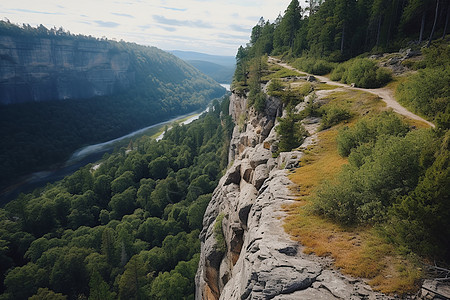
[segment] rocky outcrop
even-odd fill
[[[131,67],[129,53],[120,50],[108,42],[93,39],[79,40],[75,38],[46,38],[0,36],[0,104],[6,104],[36,101],[89,98],[95,96],[108,95],[126,88],[135,82],[135,74]]]
[[[201,256],[196,277],[196,299],[222,299],[226,300],[241,299],[388,299],[388,297],[374,292],[362,281],[348,277],[328,268],[330,261],[326,259],[304,254],[301,245],[291,240],[283,229],[283,221],[285,214],[281,207],[292,204],[295,200],[289,189],[291,183],[287,176],[288,169],[295,168],[303,154],[300,150],[281,154],[276,158],[272,158],[272,151],[276,150],[277,137],[274,129],[277,116],[281,115],[283,105],[276,99],[268,97],[266,112],[258,113],[251,108],[247,111],[245,98],[233,94],[230,105],[230,112],[237,125],[234,131],[230,147],[230,157],[231,165],[214,192],[212,199],[205,213],[201,235]],[[226,243],[226,250],[218,244],[213,230],[217,225],[221,227]],[[317,128],[317,120],[311,120],[311,129]],[[308,142],[314,142],[312,136]]]

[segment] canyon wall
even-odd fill
[[[95,96],[108,95],[129,87],[135,80],[135,75],[130,65],[130,55],[125,51],[121,51],[109,42],[92,39],[60,38],[53,38],[0,36],[0,104],[7,104],[37,101],[89,98]]]

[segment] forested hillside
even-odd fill
[[[449,147],[450,107],[450,46],[446,34],[449,16],[449,1],[423,1],[343,0],[309,1],[309,7],[301,8],[297,0],[293,0],[284,13],[272,23],[262,18],[252,30],[251,38],[246,47],[240,47],[237,54],[237,67],[232,87],[235,93],[248,95],[248,103],[263,112],[267,101],[260,84],[269,82],[267,93],[282,99],[286,112],[276,129],[280,140],[278,152],[289,151],[300,146],[308,134],[303,125],[309,117],[321,117],[319,140],[317,145],[309,148],[292,178],[299,191],[299,204],[293,207],[287,225],[288,231],[307,247],[307,251],[336,257],[338,267],[351,274],[371,279],[371,284],[388,293],[403,293],[417,290],[417,283],[425,276],[426,262],[433,261],[448,267],[450,259],[450,198],[450,151]],[[381,88],[392,94],[408,109],[433,122],[437,128],[427,128],[386,110],[379,102],[365,94],[350,90],[354,88]],[[318,83],[300,83],[308,77],[300,72],[326,76],[349,85],[333,93],[336,87]],[[383,281],[391,264],[394,275],[388,283]],[[287,69],[273,61],[284,61],[299,70]],[[315,91],[328,90],[329,96],[319,99]],[[399,64],[403,71],[394,74],[389,66]],[[302,112],[296,112],[302,101],[307,101]],[[401,262],[396,264],[388,260],[398,256]],[[357,243],[346,244],[345,240],[358,239]],[[349,248],[361,252],[349,254]]]
[[[0,54],[2,79],[0,89],[5,95],[9,95],[10,90],[21,91],[29,90],[42,96],[46,93],[56,97],[64,85],[64,92],[68,93],[63,99],[55,98],[40,99],[46,101],[22,103],[0,106],[0,161],[0,188],[22,175],[64,162],[75,150],[83,146],[109,140],[123,135],[140,128],[166,120],[173,116],[184,114],[205,107],[210,100],[222,96],[226,91],[211,79],[176,57],[154,47],[147,47],[129,43],[95,39],[91,37],[73,35],[61,29],[47,29],[42,26],[35,28],[28,26],[19,27],[3,20],[0,24],[0,37],[6,43]],[[93,85],[100,89],[99,85],[110,83],[119,87],[110,90],[110,95],[94,90],[96,96],[88,94]],[[88,100],[71,98],[70,90],[77,95],[90,95]],[[116,66],[120,72],[118,76],[114,71]],[[97,65],[97,61],[103,62]]]
[[[227,163],[227,142],[231,136],[232,124],[228,112],[229,101],[225,99],[221,103],[215,101],[211,111],[190,125],[176,126],[165,134],[164,139],[157,142],[147,137],[135,141],[131,149],[124,149],[107,156],[96,166],[88,165],[62,181],[31,194],[23,195],[0,210],[0,233],[1,299],[43,299],[45,294],[52,299],[166,299],[193,299],[194,287],[194,276],[197,268],[200,243],[198,235],[202,227],[202,218],[213,191]]]

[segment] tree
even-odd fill
[[[111,213],[113,218],[118,219],[122,218],[125,215],[130,214],[134,211],[135,207],[136,188],[130,187],[119,194],[114,195],[111,199],[109,205],[112,210]]]
[[[431,44],[432,39],[435,31],[437,20],[438,19],[439,5],[440,1],[438,0],[436,0],[436,7],[435,16],[432,29],[430,35],[429,40],[427,46],[429,48]]]
[[[149,163],[148,167],[149,171],[149,176],[155,180],[160,179],[167,177],[169,165],[169,160],[165,157],[158,157]]]
[[[6,288],[6,293],[11,295],[15,299],[27,299],[36,293],[39,287],[45,286],[49,283],[46,282],[46,270],[41,268],[37,265],[33,263],[29,263],[21,267],[17,267],[8,272],[4,281]]]
[[[27,299],[30,300],[66,300],[67,298],[68,297],[60,293],[56,293],[51,290],[50,290],[47,288],[39,288],[37,293],[29,298]]]
[[[145,292],[144,287],[146,283],[145,275],[146,273],[146,265],[140,255],[134,255],[126,265],[124,272],[120,278],[119,283],[119,299],[134,299],[132,300],[149,299]]]
[[[89,283],[90,291],[88,300],[111,300],[115,299],[115,297],[114,293],[110,292],[110,289],[108,284],[106,283],[98,272],[94,271],[92,275]]]

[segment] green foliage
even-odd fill
[[[341,156],[349,156],[352,150],[366,144],[374,143],[379,138],[377,137],[386,135],[399,136],[404,136],[409,130],[407,124],[403,123],[395,113],[391,112],[385,112],[374,116],[367,116],[358,121],[352,128],[345,127],[341,129],[337,137],[338,151]]]
[[[359,59],[354,59],[339,65],[334,69],[330,76],[331,79],[341,81],[345,83],[350,84],[354,83],[356,87],[369,88],[375,88],[380,87],[392,80],[391,72],[383,68],[379,68],[373,60],[368,59],[364,59],[358,58]]]
[[[450,243],[447,237],[450,236],[450,201],[449,197],[450,185],[450,148],[449,146],[450,136],[448,131],[443,138],[441,144],[434,154],[436,159],[430,167],[426,170],[425,174],[420,180],[416,188],[407,195],[398,198],[391,210],[391,220],[390,224],[394,241],[417,253],[431,257],[450,257]]]
[[[432,137],[430,131],[412,131],[405,136],[381,135],[371,144],[366,144],[357,148],[350,153],[349,164],[341,173],[337,183],[331,183],[322,186],[318,193],[314,204],[316,211],[343,224],[372,223],[385,221],[387,217],[387,209],[392,206],[397,198],[406,195],[415,188],[424,170],[420,162],[421,154],[432,141]],[[356,160],[352,155],[358,155]]]
[[[2,297],[6,299],[26,299],[31,296],[40,297],[60,297],[99,299],[146,299],[154,297],[173,299],[180,291],[185,299],[194,299],[194,279],[200,245],[198,237],[202,224],[202,218],[221,173],[221,169],[227,165],[227,140],[231,137],[232,123],[225,114],[230,103],[224,100],[222,104],[215,100],[213,110],[189,125],[174,126],[159,143],[145,136],[132,144],[140,145],[130,152],[118,151],[104,157],[98,169],[92,170],[90,164],[61,181],[28,195],[23,195],[0,210],[0,269],[5,291]],[[173,287],[173,294],[166,287]],[[37,288],[47,288],[41,291]]]
[[[333,68],[333,64],[322,59],[318,59],[310,57],[302,57],[297,59],[293,62],[293,66],[303,71],[316,75],[324,75],[330,73]]]
[[[217,217],[214,224],[213,232],[216,242],[215,247],[216,245],[216,250],[220,252],[225,253],[227,249],[223,231],[222,223],[225,216],[226,215],[222,213],[217,216]]]
[[[56,293],[52,291],[47,288],[39,288],[37,293],[34,295],[28,298],[28,300],[66,300],[67,298],[67,296],[63,295],[60,293]],[[99,298],[92,298],[95,299],[101,299]],[[101,298],[104,299],[109,299],[107,298]]]
[[[412,75],[404,82],[399,85],[396,91],[396,95],[400,103],[408,107],[412,110],[426,117],[431,120],[436,119],[441,120],[445,120],[448,116],[450,108],[450,89],[448,83],[450,80],[450,64],[448,63],[437,66],[432,63],[426,63],[432,66],[425,69],[419,70],[417,74]],[[431,47],[430,52],[427,56],[427,60],[438,59]],[[448,123],[440,121],[442,129],[448,129]]]
[[[320,108],[320,112],[322,116],[320,128],[318,129],[323,130],[329,128],[341,122],[342,121],[350,119],[352,116],[350,109],[334,103],[328,103]]]
[[[278,118],[279,123],[275,129],[279,137],[278,152],[287,152],[300,146],[308,135],[308,133],[301,123],[301,116],[293,113],[290,110],[285,118]]]

